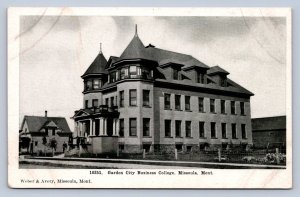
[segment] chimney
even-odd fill
[[[47,119],[47,110],[45,110],[45,116]]]

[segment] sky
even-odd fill
[[[144,45],[151,44],[159,48],[174,51],[191,55],[211,67],[217,65],[231,73],[228,77],[255,94],[251,99],[251,114],[252,118],[282,115],[286,115],[286,27],[285,18],[279,17],[158,17],[121,17],[85,16],[22,16],[20,26],[20,122],[24,115],[44,115],[44,111],[48,109],[48,116],[57,116],[66,118],[72,131],[73,129],[73,120],[69,118],[74,115],[74,111],[83,107],[83,82],[81,76],[99,53],[100,43],[102,43],[102,51],[107,60],[111,56],[120,56],[134,35],[136,23],[138,27],[138,34]]]

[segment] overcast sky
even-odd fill
[[[238,83],[255,94],[251,99],[251,111],[252,117],[260,117],[282,115],[286,114],[285,106],[286,66],[286,29],[285,18],[249,17],[126,17],[67,16],[21,16],[20,57],[20,120],[26,115],[44,115],[44,111],[48,110],[49,116],[60,116],[65,117],[73,131],[73,121],[69,118],[74,115],[74,111],[83,107],[83,82],[80,77],[89,66],[99,52],[99,43],[101,42],[104,55],[107,59],[111,56],[119,56],[126,47],[134,35],[134,24],[138,24],[138,34],[145,46],[150,43],[160,48],[192,55],[209,66],[219,65],[230,73],[229,78]]]

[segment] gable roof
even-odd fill
[[[86,76],[90,74],[105,74],[108,72],[105,69],[105,67],[107,63],[107,61],[104,56],[102,52],[100,52],[92,63],[83,75],[82,77]]]
[[[207,72],[208,75],[214,75],[212,74],[222,73],[227,75],[230,73],[228,72],[222,68],[217,65],[218,66],[214,66],[210,68]]]
[[[270,117],[260,118],[256,118],[252,119],[252,130],[255,131],[273,130],[278,130],[280,129],[285,130],[286,128],[286,116],[277,116],[275,117]]]
[[[24,117],[22,125],[22,128],[26,120],[26,122],[28,126],[29,132],[37,132],[43,127],[50,122],[54,122],[57,126],[59,128],[63,131],[61,132],[71,133],[71,131],[69,127],[65,118],[61,117],[53,117],[35,116],[24,116]]]

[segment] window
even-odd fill
[[[235,114],[236,113],[235,110],[235,101],[231,101],[231,114]]]
[[[98,79],[94,79],[93,82],[93,89],[99,89],[100,87],[100,81]]]
[[[190,96],[185,96],[185,110],[190,110]]]
[[[175,69],[173,69],[173,79],[175,80],[179,80],[179,70]]]
[[[204,98],[200,97],[198,97],[198,100],[199,112],[204,112]]]
[[[223,114],[227,113],[226,112],[225,100],[221,100],[221,113]]]
[[[119,119],[119,135],[120,137],[124,137],[124,119]]]
[[[89,80],[85,82],[85,90],[91,90],[92,88],[92,81]]]
[[[124,107],[124,91],[120,91],[119,93],[120,103],[119,102],[120,107]]]
[[[171,108],[170,105],[170,99],[171,95],[170,94],[166,94],[165,92],[164,97],[164,103],[165,109],[170,109]]]
[[[177,137],[181,137],[181,121],[180,120],[176,120],[175,123],[175,136]]]
[[[135,89],[131,89],[130,91],[129,89],[129,95],[130,93],[129,98],[130,96],[129,101],[130,101],[129,105],[132,106],[136,106],[137,104],[137,91]]]
[[[183,145],[181,144],[176,144],[175,147],[176,148],[178,152],[182,152],[183,148],[182,149]]]
[[[37,146],[38,145],[38,141],[35,141],[35,146]]]
[[[136,78],[137,74],[137,67],[135,66],[130,66],[129,70],[130,76],[130,78]]]
[[[147,79],[151,79],[152,78],[151,73],[151,71],[145,68],[144,67],[141,71],[141,74],[142,78]]]
[[[232,139],[236,139],[237,138],[236,129],[236,124],[232,124]]]
[[[53,128],[52,130],[52,134],[54,137],[55,133],[55,128]]]
[[[106,98],[105,101],[105,105],[107,105],[108,107],[109,103],[109,98]]]
[[[85,100],[85,107],[87,110],[88,106],[88,100]]]
[[[116,81],[116,72],[111,72],[109,76],[111,77],[109,77],[110,79],[110,83],[112,83]]]
[[[171,120],[165,120],[165,137],[171,137]]]
[[[120,151],[124,151],[125,147],[125,145],[123,144],[119,144],[119,149]]]
[[[130,121],[129,124],[130,129],[129,134],[131,136],[137,136],[137,122],[136,118],[130,118],[129,121]]]
[[[204,126],[204,122],[199,122],[199,137],[201,138],[205,138],[205,131]]]
[[[197,72],[197,83],[205,84],[204,83],[204,74],[199,72]]]
[[[215,99],[210,99],[210,111],[211,113],[215,113]]]
[[[220,85],[223,87],[226,87],[227,85],[226,78],[222,77],[221,77],[220,81]]]
[[[227,138],[226,131],[226,123],[221,123],[222,134],[222,138],[225,139]]]
[[[98,99],[93,99],[92,102],[92,106],[94,107],[98,107]]]
[[[180,104],[181,100],[181,95],[175,95],[175,109],[177,110],[181,110],[181,104],[180,106],[181,102]]]
[[[113,107],[114,105],[114,97],[111,97],[110,100],[110,107]]]
[[[246,139],[247,138],[246,135],[246,125],[245,124],[241,124],[242,138],[242,139]]]
[[[245,115],[245,103],[244,102],[240,102],[240,107],[241,115]]]
[[[48,132],[48,128],[45,128],[45,134],[47,137],[49,133]]]
[[[186,146],[186,152],[191,152],[192,148],[192,146]]]
[[[125,72],[126,68],[122,68],[120,71],[120,79],[124,79],[125,77]]]
[[[185,124],[186,133],[186,137],[192,137],[191,134],[191,121],[186,121]]]
[[[215,122],[211,122],[211,138],[216,138],[216,123]]]
[[[150,136],[150,118],[143,118],[143,136]]]
[[[150,106],[150,90],[143,90],[143,106]]]
[[[146,153],[150,152],[151,144],[143,144],[143,150],[145,150],[145,152],[148,152]]]

